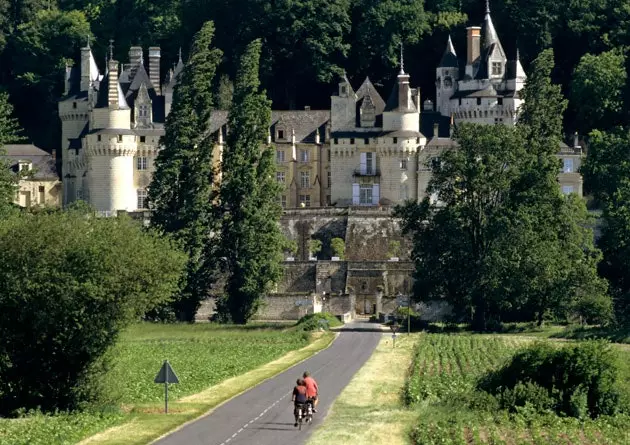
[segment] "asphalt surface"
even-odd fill
[[[210,414],[155,442],[160,445],[297,445],[305,443],[312,431],[322,422],[334,400],[371,355],[383,333],[377,330],[378,326],[364,322],[354,322],[346,325],[331,346],[273,378],[262,383],[219,407]],[[293,408],[291,393],[297,379],[305,370],[309,370],[318,383],[320,391],[320,401],[312,424],[303,425],[301,431],[294,427]]]

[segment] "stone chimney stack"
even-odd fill
[[[481,27],[473,26],[467,28],[467,65],[472,65],[475,60],[479,58],[480,54]]]
[[[108,63],[108,107],[111,108],[117,109],[119,105],[118,96],[118,62],[112,58]]]
[[[128,54],[130,65],[130,79],[133,79],[137,70],[138,64],[142,63],[143,57],[143,50],[141,46],[131,46]]]
[[[157,94],[161,95],[160,69],[160,65],[161,53],[160,47],[152,46],[154,47],[149,47],[149,77]]]
[[[81,55],[80,78],[80,91],[87,91],[89,87],[90,83],[90,64],[91,50],[88,44],[88,46],[81,48]]]

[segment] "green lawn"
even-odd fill
[[[443,444],[602,444],[630,444],[630,416],[624,415],[581,421],[571,418],[562,418],[553,414],[543,415],[525,411],[517,414],[485,410],[483,400],[472,393],[476,379],[489,370],[497,368],[512,356],[515,351],[537,339],[511,335],[425,334],[420,336],[414,353],[413,364],[404,389],[405,401],[418,413],[410,432],[411,442],[418,445]],[[621,354],[623,366],[621,380],[626,396],[630,396],[630,351],[622,346],[616,346]],[[473,400],[479,405],[473,408],[470,404]]]
[[[169,399],[175,402],[178,398],[197,393],[224,380],[243,374],[281,357],[287,353],[307,346],[311,340],[311,335],[285,326],[257,324],[240,327],[224,327],[205,323],[192,325],[184,324],[167,325],[157,324],[137,324],[125,331],[113,351],[114,366],[107,378],[107,385],[110,392],[124,409],[106,413],[82,413],[62,414],[54,416],[31,415],[18,419],[0,419],[0,445],[72,444],[109,427],[135,418],[137,411],[154,412],[163,407],[164,386],[152,383],[164,359],[168,359],[179,378],[181,384],[169,386]],[[187,416],[195,415],[196,410],[190,409]],[[204,409],[201,404],[195,409]]]

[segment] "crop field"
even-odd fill
[[[534,340],[516,336],[496,336],[427,334],[420,336],[414,354],[413,364],[404,389],[404,401],[419,412],[419,416],[411,432],[413,443],[420,445],[441,444],[507,444],[511,445],[532,444],[621,444],[630,444],[630,416],[601,417],[595,420],[580,420],[573,418],[564,418],[551,414],[539,414],[525,410],[515,414],[483,409],[484,401],[474,390],[476,380],[487,371],[498,368],[520,348]],[[626,390],[630,389],[630,352],[626,349],[620,350],[626,367],[622,374],[622,387]]]
[[[168,359],[180,380],[179,384],[169,386],[169,400],[174,401],[184,396],[196,393],[219,382],[244,373],[309,344],[310,334],[278,326],[260,325],[241,327],[222,327],[209,324],[183,325],[138,324],[125,331],[112,352],[113,366],[106,379],[106,386],[111,396],[124,410],[112,410],[106,413],[75,413],[50,416],[39,414],[28,415],[18,419],[0,419],[0,445],[73,444],[108,427],[127,421],[134,415],[133,409],[141,405],[149,410],[154,406],[157,411],[163,407],[164,385],[152,383],[164,360]]]

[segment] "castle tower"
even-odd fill
[[[451,112],[450,105],[450,99],[456,91],[456,84],[459,77],[459,65],[457,57],[450,35],[449,35],[446,48],[440,63],[436,69],[436,111],[441,113],[444,116],[449,116]]]
[[[355,106],[357,97],[345,73],[344,74],[338,85],[338,95],[331,96],[331,130],[334,131],[344,128],[350,127],[351,128],[355,126],[356,114],[356,108]]]

